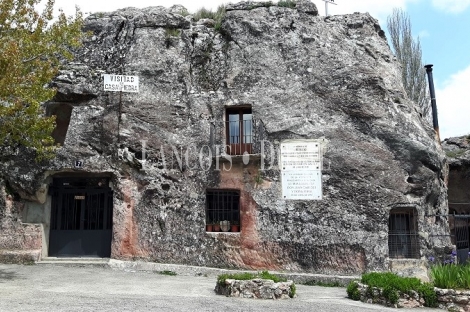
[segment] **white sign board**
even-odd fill
[[[317,142],[301,141],[296,142],[285,142],[281,144],[281,162],[280,162],[282,170],[321,170],[321,145]]]
[[[322,175],[320,170],[312,170],[310,171],[288,171],[282,172],[282,193],[284,199],[303,200],[322,199]]]
[[[120,92],[118,91],[127,92],[132,92],[139,93],[139,77],[137,76],[118,75],[108,74],[103,74],[104,86],[104,91],[111,91]]]
[[[282,198],[294,200],[318,200],[322,199],[322,175],[321,171],[322,161],[322,144],[316,140],[287,140],[280,143],[280,162],[282,189]]]

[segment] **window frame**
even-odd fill
[[[388,242],[389,258],[394,259],[420,259],[420,250],[417,211],[416,207],[397,207],[390,210],[388,221]]]
[[[246,152],[251,155],[254,141],[253,116],[253,111],[251,105],[239,105],[235,106],[226,107],[225,112],[225,131],[226,145],[228,148],[228,154],[233,155],[242,155]],[[238,115],[238,136],[237,136],[239,142],[231,143],[231,124],[230,115]],[[251,114],[251,129],[250,133],[246,136],[245,129],[245,123],[243,118],[245,114]],[[248,136],[250,138],[248,143],[245,142]]]

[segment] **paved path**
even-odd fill
[[[227,311],[246,312],[308,311],[323,312],[342,311],[346,312],[373,311],[396,311],[398,310],[375,305],[352,301],[346,298],[345,288],[333,288],[297,285],[298,298],[286,300],[260,300],[233,298],[216,295],[214,291],[215,277],[193,276],[168,276],[155,273],[112,269],[108,267],[75,267],[56,265],[33,265],[29,266],[9,265],[0,265],[0,311],[133,311]],[[399,312],[412,311],[416,312],[433,311],[443,311],[438,309],[423,309],[400,309]]]

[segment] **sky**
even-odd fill
[[[394,8],[401,8],[409,15],[412,25],[413,35],[420,40],[423,53],[423,64],[434,64],[433,73],[441,139],[456,136],[470,134],[470,96],[466,96],[466,91],[470,92],[470,32],[470,0],[334,0],[336,5],[328,4],[328,11],[329,15],[348,14],[356,12],[369,13],[378,20],[382,28],[386,31],[386,20]],[[56,8],[62,8],[66,14],[70,15],[74,13],[76,4],[84,13],[109,12],[117,9],[131,6],[141,8],[152,6],[162,6],[169,7],[175,4],[181,4],[191,12],[195,12],[202,7],[215,10],[221,4],[240,1],[234,0],[137,0],[130,1],[122,0],[105,1],[86,0],[55,0]],[[321,0],[310,0],[318,6],[320,16],[325,14],[325,3]]]

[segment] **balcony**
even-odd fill
[[[265,127],[261,120],[252,119],[250,113],[249,115],[245,114],[244,117],[239,119],[231,118],[227,121],[215,121],[211,122],[210,137],[210,143],[213,155],[218,156],[225,154],[234,156],[246,154],[261,154],[261,142],[267,138]]]

